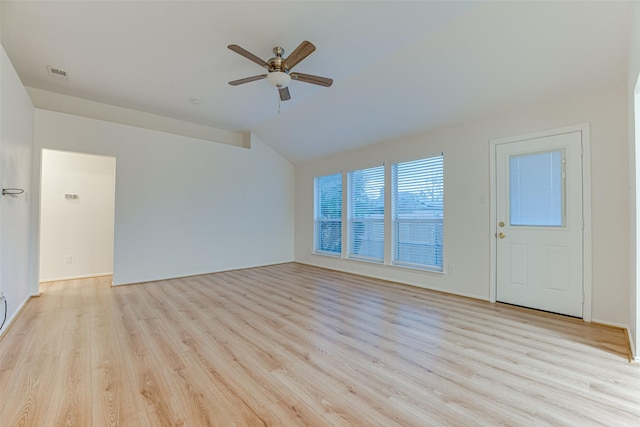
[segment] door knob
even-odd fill
[[[504,239],[506,236],[506,234],[502,232],[501,231],[498,235],[498,236],[500,239]]]

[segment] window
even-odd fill
[[[434,157],[401,163],[392,165],[392,260],[393,264],[422,268],[426,268],[438,271],[443,271],[443,206],[444,190],[443,167],[443,155]]]
[[[325,255],[344,256],[351,259],[391,264],[404,267],[424,269],[443,272],[444,190],[444,158],[442,154],[428,158],[394,164],[385,171],[385,165],[347,172],[345,225],[342,221],[342,173],[314,178],[315,197],[314,218],[314,252]],[[389,207],[385,203],[385,191],[391,191]],[[342,245],[343,226],[346,234],[345,249]],[[385,242],[385,232],[392,238]],[[386,226],[392,229],[385,229],[385,210],[387,214]],[[385,251],[388,257],[385,261]]]
[[[548,152],[513,155],[509,156],[509,194],[510,226],[550,226],[561,227],[565,225],[564,204],[564,167],[566,162],[564,149]]]
[[[324,254],[341,256],[342,250],[342,173],[331,175],[314,178],[314,192],[315,196],[314,211],[314,252]]]
[[[384,166],[353,171],[348,173],[348,257],[377,262],[384,262]]]

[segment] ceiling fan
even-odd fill
[[[285,52],[283,48],[278,46],[273,48],[274,55],[276,56],[265,61],[237,45],[232,44],[227,47],[233,51],[256,63],[267,70],[268,73],[245,78],[228,82],[230,85],[234,86],[266,78],[274,87],[278,88],[280,99],[282,101],[287,101],[291,98],[288,86],[291,80],[295,80],[327,87],[332,86],[333,80],[329,78],[295,72],[291,72],[292,68],[299,63],[309,55],[317,48],[309,41],[303,41],[288,57],[282,58]]]

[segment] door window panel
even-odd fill
[[[564,149],[554,151],[509,156],[509,192],[510,226],[533,226],[562,227],[565,223],[565,201],[564,176],[565,156]]]

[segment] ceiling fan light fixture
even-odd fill
[[[287,73],[280,71],[274,71],[267,74],[267,79],[271,85],[275,87],[280,89],[285,88],[290,84],[291,78]]]

